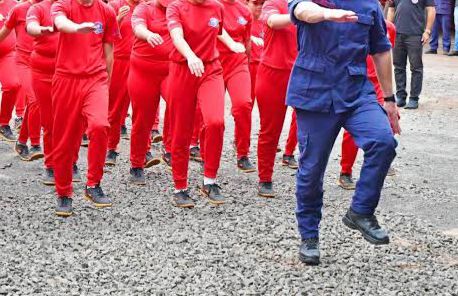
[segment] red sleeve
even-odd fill
[[[4,24],[4,25],[7,29],[12,30],[16,27],[17,23],[17,6],[16,4],[9,12],[7,18]]]
[[[264,4],[262,10],[261,16],[260,18],[262,22],[266,25],[267,25],[268,18],[273,15],[280,14],[281,14],[280,9],[276,1],[272,0],[267,0]]]
[[[182,21],[180,15],[179,9],[180,5],[180,1],[174,1],[173,3],[168,6],[166,12],[167,24],[169,31],[170,31],[176,28],[182,28]]]
[[[138,25],[142,25],[147,26],[147,21],[146,23],[147,17],[147,11],[148,5],[145,3],[140,3],[133,11],[131,20],[132,28],[133,29]]]
[[[68,0],[61,0],[54,2],[51,7],[51,16],[54,24],[55,17],[62,15],[67,17],[67,14],[70,9],[70,1]]]
[[[26,25],[27,25],[34,22],[40,24],[41,24],[42,16],[42,10],[38,7],[36,5],[32,5],[28,11],[27,13],[26,20]]]
[[[106,22],[106,29],[104,33],[103,40],[104,43],[112,43],[116,40],[120,39],[120,33],[118,25],[116,18],[116,15],[112,7],[108,6],[105,6]]]
[[[393,48],[394,48],[396,36],[396,28],[394,24],[392,22],[386,21],[387,29],[387,34]]]

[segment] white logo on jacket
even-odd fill
[[[219,20],[217,18],[211,17],[208,24],[210,27],[217,28],[219,27]]]

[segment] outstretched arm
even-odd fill
[[[294,16],[299,20],[308,23],[317,23],[325,21],[342,22],[357,22],[358,18],[355,12],[351,11],[344,10],[338,9],[331,9],[325,8],[316,4],[312,2],[301,2],[294,8]]]

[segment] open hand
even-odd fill
[[[384,107],[387,113],[390,124],[394,134],[401,134],[401,129],[399,121],[400,121],[400,117],[398,109],[395,102],[385,102]]]
[[[202,77],[202,76],[204,72],[204,65],[201,59],[194,55],[194,56],[191,57],[187,59],[189,70],[190,68],[191,73],[197,77]]]
[[[236,42],[235,42],[230,46],[230,50],[234,52],[235,53],[244,53],[246,52],[246,48],[245,47],[242,43]]]
[[[76,33],[87,33],[94,32],[96,28],[94,23],[90,22],[86,22],[79,24],[76,31],[78,32]]]
[[[119,9],[117,17],[117,21],[119,22],[129,13],[130,9],[131,8],[127,5],[123,6]]]
[[[153,47],[159,46],[159,45],[163,44],[164,41],[160,35],[155,33],[151,33],[148,37],[147,40],[148,44],[149,44]]]
[[[346,10],[336,9],[326,9],[324,13],[324,16],[325,20],[330,21],[342,23],[349,22],[357,22],[358,18],[358,17],[355,12]]]

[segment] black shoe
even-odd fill
[[[189,194],[188,190],[182,190],[177,192],[176,192],[173,194],[172,203],[174,206],[181,208],[193,208],[195,205],[194,201],[193,201],[189,195]]]
[[[454,50],[450,52],[449,51],[448,56],[458,56],[458,51]]]
[[[114,150],[108,150],[105,163],[106,166],[114,166],[116,165],[117,157],[120,155]]]
[[[144,172],[144,169],[140,168],[130,168],[130,174],[129,181],[134,184],[137,185],[146,185],[146,180]]]
[[[200,148],[197,146],[195,146],[190,148],[190,159],[197,162],[202,162],[203,160],[200,152]]]
[[[54,186],[55,184],[54,172],[53,169],[49,168],[46,168],[43,175],[42,183],[45,185],[50,186]]]
[[[23,121],[23,117],[18,117],[14,119],[14,128],[16,131],[20,131],[20,130],[22,126]]]
[[[419,105],[419,99],[417,98],[410,98],[409,101],[405,107],[405,109],[418,109]]]
[[[252,164],[247,156],[242,156],[237,162],[237,166],[241,172],[248,173],[255,172],[256,170],[255,166]]]
[[[292,169],[296,169],[298,168],[298,164],[294,156],[295,155],[283,155],[282,160],[282,165],[285,166],[286,166]]]
[[[397,97],[396,99],[396,103],[398,107],[402,107],[406,106],[407,101],[405,97]]]
[[[78,183],[82,181],[81,175],[78,167],[75,163],[72,168],[72,182],[74,183]]]
[[[88,147],[89,145],[89,140],[87,135],[85,134],[83,134],[81,144],[82,147]]]
[[[41,146],[37,145],[33,145],[35,146],[31,146],[30,151],[29,149],[30,161],[31,161],[43,158],[44,156],[44,154],[41,148]]]
[[[369,242],[376,245],[389,244],[389,237],[386,231],[379,226],[377,219],[375,215],[361,215],[356,213],[349,209],[346,214],[342,219],[343,223],[348,227],[352,229],[360,231],[364,238]]]
[[[201,193],[207,198],[208,198],[209,202],[214,205],[220,205],[225,203],[225,200],[223,196],[220,191],[221,187],[219,185],[215,184],[211,184],[207,185],[202,185],[200,189]]]
[[[17,139],[14,135],[9,125],[5,125],[0,127],[0,138],[8,142],[16,142],[17,140]]]
[[[275,193],[273,189],[273,185],[272,182],[259,182],[258,189],[258,195],[262,197],[269,198],[273,198],[275,197]]]
[[[85,199],[94,203],[94,205],[98,208],[111,207],[112,203],[111,199],[106,196],[103,191],[99,184],[94,187],[90,187],[86,186],[85,193]]]
[[[276,152],[278,153],[282,151],[283,150],[279,147],[281,146],[277,146]]]
[[[57,204],[55,209],[55,213],[57,216],[64,217],[68,217],[72,215],[73,213],[72,203],[72,199],[67,197],[57,197]]]
[[[163,161],[169,170],[172,170],[172,164],[171,153],[167,152],[165,153],[163,153],[162,158]]]
[[[319,265],[320,261],[319,239],[317,238],[311,238],[309,239],[303,240],[299,250],[299,260],[307,265]]]
[[[149,168],[153,166],[159,165],[161,162],[161,160],[159,156],[155,155],[150,151],[146,153],[145,157],[145,161],[144,168]]]
[[[127,127],[124,125],[122,125],[120,131],[120,136],[122,139],[129,140],[129,136],[127,131]]]
[[[21,160],[26,161],[30,161],[30,155],[28,147],[26,144],[23,144],[19,142],[16,142],[14,150],[19,156]]]
[[[163,137],[158,130],[152,130],[151,133],[151,139],[152,143],[158,143],[162,141],[163,139]]]
[[[424,53],[427,54],[437,54],[437,50],[429,49],[431,50],[428,50]]]
[[[338,180],[338,185],[342,188],[346,190],[355,190],[356,187],[351,174],[345,174],[341,173]]]

